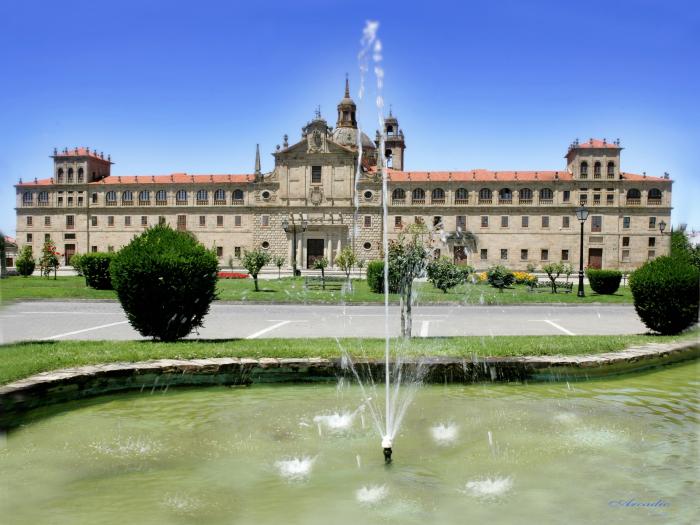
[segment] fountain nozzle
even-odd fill
[[[390,464],[392,461],[392,439],[388,436],[384,436],[382,439],[382,443],[381,445],[383,449],[384,458],[385,460],[385,464]]]

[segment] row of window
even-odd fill
[[[602,165],[600,161],[596,161],[593,166],[593,178],[598,179],[602,178]],[[588,169],[589,167],[587,160],[580,163],[580,178],[587,178],[589,173]],[[607,178],[611,179],[615,178],[615,163],[611,161],[607,163]]]
[[[550,253],[550,249],[540,249],[540,261],[549,261]],[[530,260],[530,249],[520,249],[520,260],[525,261]],[[569,257],[570,253],[568,249],[562,249],[560,260],[564,262],[569,261]],[[505,261],[509,259],[509,249],[500,249],[500,259]],[[480,260],[488,260],[488,249],[482,248],[480,251]]]
[[[216,189],[212,194],[214,204],[225,204],[227,200],[227,192],[222,189]],[[198,204],[204,203],[208,205],[210,192],[204,189],[199,189],[195,195]],[[121,193],[121,203],[129,205],[133,204],[135,193],[129,190],[126,190]],[[139,204],[150,204],[152,191],[148,190],[143,190],[138,193],[138,198]],[[189,195],[187,190],[182,189],[175,192],[175,200],[179,203],[187,203]],[[245,199],[243,190],[237,189],[231,192],[231,200],[234,202],[241,202]],[[159,190],[154,193],[156,203],[165,203],[167,200],[167,194],[166,190]],[[105,195],[105,200],[107,204],[117,204],[117,191],[108,191]],[[93,193],[92,199],[94,204],[97,202],[97,194]]]
[[[68,168],[66,175],[64,177],[64,171],[61,167],[57,171],[57,181],[59,184],[65,182],[63,181],[70,183],[74,182],[74,172],[73,168]],[[84,182],[84,171],[82,167],[77,170],[77,182]]]

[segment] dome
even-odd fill
[[[355,128],[345,127],[337,127],[332,134],[332,140],[336,143],[348,147],[357,147],[357,134],[359,130]],[[362,148],[366,150],[371,149],[377,149],[374,143],[363,131],[361,134]]]

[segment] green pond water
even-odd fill
[[[4,436],[0,450],[0,523],[7,524],[372,524],[483,524],[638,524],[700,523],[698,508],[698,399],[700,363],[692,362],[632,376],[581,383],[452,385],[422,387],[409,411],[394,446],[394,464],[385,468],[378,437],[368,413],[355,412],[363,401],[358,387],[346,384],[155,390],[96,399],[35,412],[24,425]]]

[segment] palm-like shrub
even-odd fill
[[[610,270],[588,269],[586,273],[591,289],[595,292],[602,295],[614,294],[618,290],[622,278],[622,274],[620,271]]]
[[[700,277],[700,270],[685,258],[663,256],[648,262],[630,275],[630,287],[633,295],[635,308],[639,316],[648,328],[665,335],[676,334],[698,322],[698,312]]]
[[[114,256],[110,268],[112,283],[130,323],[141,335],[164,341],[173,341],[186,336],[194,329],[202,326],[204,316],[208,313],[211,301],[216,297],[217,267],[218,261],[215,253],[198,243],[192,234],[176,231],[165,225],[158,225],[151,228],[135,238]]]

